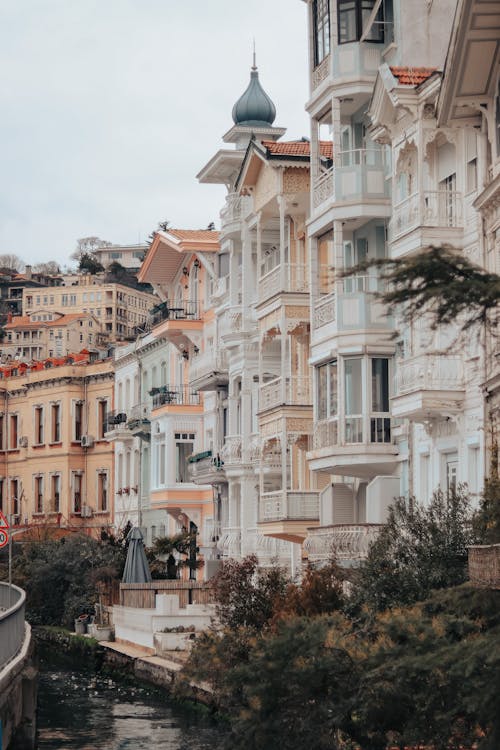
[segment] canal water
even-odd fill
[[[146,687],[121,683],[105,675],[77,672],[68,668],[52,665],[42,662],[40,666],[38,719],[37,750],[151,750],[213,750],[221,748],[223,743],[223,730],[214,725],[196,709],[183,709],[170,700],[165,694]]]

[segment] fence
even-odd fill
[[[0,669],[15,656],[20,650],[24,641],[25,627],[25,603],[26,595],[23,590],[15,586],[9,587],[8,583],[0,583]]]
[[[482,587],[494,589],[500,589],[500,544],[468,547],[468,559],[469,577],[472,584],[477,587]]]
[[[158,580],[148,583],[131,584],[125,583],[120,583],[120,605],[137,608],[155,609],[155,595],[160,594],[176,594],[179,598],[179,607],[184,608],[189,604],[206,604],[214,602],[212,589],[207,583],[194,581],[162,580]]]

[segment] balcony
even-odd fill
[[[296,406],[312,406],[311,381],[310,377],[293,376],[284,378],[278,377],[260,386],[259,393],[259,412],[285,405]]]
[[[158,388],[153,388],[149,393],[152,397],[152,408],[157,409],[166,406],[199,406],[201,402],[200,394],[189,385],[175,386],[170,386],[166,385]]]
[[[131,439],[131,434],[127,427],[127,414],[119,410],[108,412],[106,419],[105,426],[105,436],[108,441],[119,440],[127,440]]]
[[[304,264],[292,264],[288,263],[286,264],[277,266],[260,278],[258,284],[258,299],[259,303],[265,302],[281,292],[302,293],[307,293],[309,290],[309,272],[308,267]]]
[[[216,485],[226,481],[224,470],[224,461],[219,454],[213,455],[213,451],[209,450],[200,453],[194,454],[188,458],[188,471],[192,482],[198,484],[209,484]]]
[[[330,294],[323,296],[315,303],[313,311],[313,328],[317,329],[335,322],[336,318],[336,294],[334,290]]]
[[[200,306],[197,301],[176,300],[172,301],[166,301],[158,304],[149,311],[149,325],[153,327],[164,321],[171,321],[175,323],[175,321],[200,320],[201,317]]]
[[[461,247],[463,240],[464,213],[463,208],[463,195],[456,191],[419,191],[393,206],[392,216],[389,226],[389,240],[392,245],[392,254],[395,258],[405,253],[438,244],[448,243],[456,247]]]
[[[242,203],[243,197],[236,193],[231,193],[226,196],[226,204],[220,212],[221,226],[221,230],[222,234],[227,235],[241,231],[240,223],[242,216]]]
[[[433,354],[423,354],[411,359],[398,362],[398,366],[395,381],[395,394],[392,400],[392,413],[394,417],[403,417],[416,421],[423,421],[434,418],[440,418],[461,412],[464,400],[465,388],[462,357]]]
[[[370,415],[353,415],[316,421],[314,425],[313,440],[313,450],[308,453],[309,466],[312,471],[325,471],[335,474],[370,479],[379,474],[392,474],[396,467],[397,449],[393,443],[391,418],[386,414],[372,414]]]
[[[267,536],[271,536],[289,541],[301,543],[307,534],[307,529],[314,521],[319,522],[319,491],[281,490],[262,493],[259,499],[258,514],[259,531]]]
[[[341,331],[354,331],[387,330],[393,328],[393,322],[387,313],[387,309],[379,299],[378,294],[383,291],[383,283],[377,276],[354,275],[338,280],[335,284],[335,290],[317,300],[313,310],[313,332],[325,328],[317,334],[321,338],[334,335]]]
[[[358,217],[360,208],[354,208],[360,204],[366,204],[361,210],[361,216],[390,216],[389,188],[385,178],[387,170],[382,149],[372,147],[367,149],[356,149],[338,152],[335,169],[335,204],[348,204],[353,206],[354,213],[343,208],[339,208],[337,219],[349,216]],[[381,204],[385,206],[385,210],[381,210]]]
[[[225,438],[225,442],[220,454],[221,459],[223,460],[226,467],[234,466],[238,466],[241,464],[242,456],[242,438],[239,436],[228,436]]]
[[[313,563],[322,563],[334,558],[340,563],[356,564],[366,559],[371,544],[375,541],[383,527],[383,524],[339,524],[308,529],[308,535],[304,543],[304,547],[307,551],[309,561]]]
[[[320,85],[329,76],[331,64],[331,55],[329,54],[323,59],[321,63],[314,68],[311,73],[311,92],[314,92]]]
[[[210,348],[190,360],[190,384],[194,391],[206,391],[215,390],[227,387],[229,381],[228,374],[227,351],[223,349],[214,349]]]
[[[322,174],[313,184],[312,197],[313,208],[317,209],[329,199],[333,199],[334,191],[334,168],[332,167]]]
[[[141,438],[139,439],[149,440],[151,431],[150,418],[150,405],[147,403],[141,403],[133,406],[130,410],[128,416],[127,427],[132,435]]]
[[[225,276],[214,280],[213,286],[211,294],[211,299],[214,304],[219,304],[222,300],[229,292],[230,285],[229,284],[229,276]]]

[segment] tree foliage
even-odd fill
[[[290,579],[284,570],[278,566],[262,569],[258,568],[258,558],[253,554],[241,560],[226,560],[212,581],[217,616],[222,627],[236,630],[241,627],[258,630],[267,625],[284,602]]]
[[[25,263],[20,257],[12,253],[0,254],[0,268],[10,270],[10,271],[21,272],[25,267]]]
[[[500,543],[500,479],[497,475],[493,475],[486,479],[479,510],[474,519],[474,527],[477,540],[482,544],[496,544]]]
[[[401,497],[396,500],[390,509],[387,522],[370,548],[367,558],[361,565],[354,579],[351,606],[367,606],[374,610],[383,610],[391,607],[411,604],[427,597],[432,590],[458,585],[466,580],[467,566],[467,546],[475,541],[471,524],[473,515],[468,494],[464,486],[460,486],[447,494],[439,490],[434,493],[428,507]]]
[[[103,266],[95,255],[91,253],[84,253],[79,257],[78,271],[91,274],[95,274],[105,271]]]
[[[51,261],[41,262],[34,265],[32,270],[37,273],[48,275],[58,275],[61,271],[58,261]]]
[[[500,301],[500,276],[484,270],[450,249],[442,247],[434,247],[409,257],[394,259],[378,259],[362,263],[354,269],[350,268],[344,272],[343,276],[351,275],[355,271],[365,271],[369,268],[379,268],[380,278],[386,282],[386,290],[378,294],[382,301],[388,305],[390,311],[400,313],[407,322],[424,313],[430,313],[432,328],[460,321],[462,330],[466,330],[478,324],[495,325],[496,319],[495,313]]]
[[[22,553],[15,558],[13,572],[14,582],[26,590],[27,596],[27,618],[34,624],[64,626],[71,627],[74,619],[83,613],[92,613],[98,599],[97,582],[121,577],[126,552],[124,541],[103,542],[84,535],[75,534],[56,540],[29,542],[22,545]]]
[[[77,245],[70,257],[74,260],[79,261],[83,255],[94,255],[96,250],[101,248],[110,247],[112,243],[101,239],[96,236],[88,236],[77,240]]]

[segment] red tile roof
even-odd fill
[[[281,142],[267,141],[263,141],[262,144],[267,150],[269,154],[287,156],[310,156],[310,142],[306,140],[300,140],[298,141]],[[333,158],[333,146],[332,142],[322,141],[320,145],[321,154],[327,158]]]
[[[68,313],[52,320],[42,321],[36,320],[32,321],[30,316],[13,316],[12,321],[4,325],[5,329],[14,329],[26,327],[55,326],[55,327],[67,324],[76,320],[84,318],[91,317],[90,313],[83,312],[79,313]]]
[[[208,241],[219,242],[219,231],[203,230],[181,229],[177,229],[167,228],[167,233],[175,236],[180,240],[203,241]]]
[[[413,67],[396,67],[394,66],[390,68],[393,75],[399,82],[402,85],[418,86],[429,78],[437,69],[435,68]]]

